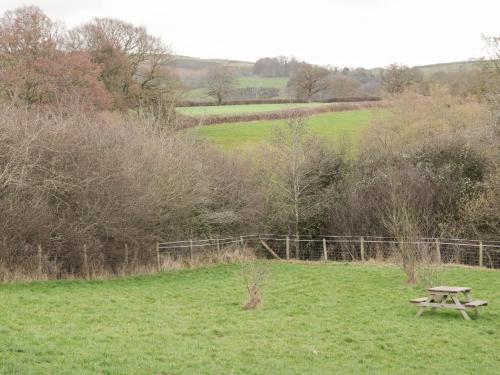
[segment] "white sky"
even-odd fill
[[[481,33],[500,35],[500,0],[307,0],[303,1],[293,0],[156,0],[0,0],[0,13],[24,5],[38,5],[52,18],[65,22],[70,28],[94,17],[109,17],[118,18],[147,27],[152,34],[159,35],[178,54],[207,58],[224,58],[254,61],[263,56],[292,55],[312,63],[354,67],[361,66],[368,68],[387,65],[393,62],[416,65],[465,60],[483,56]]]

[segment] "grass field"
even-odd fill
[[[273,136],[273,132],[276,127],[285,126],[286,120],[265,120],[259,121],[242,123],[220,124],[201,127],[197,129],[197,134],[210,140],[225,149],[233,149],[250,148],[254,147],[260,143],[271,140]],[[325,113],[312,116],[307,120],[307,127],[309,132],[329,140],[337,142],[342,141],[349,145],[358,143],[362,131],[370,122],[374,117],[385,112],[378,110],[355,110],[357,111],[335,112]]]
[[[242,76],[236,78],[234,83],[236,87],[242,88],[247,87],[279,88],[281,90],[285,89],[286,86],[289,79],[289,77],[271,77],[249,76]]]
[[[234,79],[233,86],[236,88],[255,87],[268,88],[277,88],[281,91],[279,97],[281,98],[285,97],[285,91],[286,87],[289,77],[263,77],[253,75],[249,76],[239,76]],[[215,100],[207,95],[207,87],[192,89],[188,91],[185,100]]]
[[[282,104],[255,104],[233,105],[209,106],[179,107],[176,109],[179,113],[195,117],[221,115],[232,115],[256,113],[279,111],[288,109],[305,108],[312,108],[320,106],[325,106],[325,103],[286,103]]]
[[[403,374],[439,374],[452,373],[475,374],[497,374],[500,363],[499,345],[500,339],[500,278],[498,272],[466,268],[447,268],[441,278],[445,284],[471,286],[475,297],[490,300],[480,319],[465,322],[456,311],[428,312],[418,319],[408,299],[423,295],[423,287],[406,287],[402,273],[397,267],[344,264],[298,264],[266,262],[271,272],[264,290],[265,303],[263,308],[253,311],[241,310],[245,295],[240,265],[218,266],[193,270],[173,271],[151,276],[89,282],[79,281],[41,282],[0,286],[0,372],[6,374],[331,374]]]

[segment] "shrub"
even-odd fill
[[[70,112],[39,112],[0,108],[0,184],[2,188],[0,203],[3,218],[1,222],[0,260],[9,265],[15,266],[34,257],[38,243],[42,245],[44,257],[62,264],[61,273],[83,273],[83,244],[87,246],[90,268],[106,268],[112,270],[122,263],[124,245],[129,243],[131,254],[136,252],[139,262],[151,260],[152,244],[158,239],[173,239],[204,235],[217,231],[250,229],[252,224],[244,219],[252,213],[244,211],[258,205],[249,203],[253,196],[242,165],[237,161],[220,155],[204,144],[197,143],[179,134],[160,132],[146,123],[123,119],[118,122],[106,122],[99,115],[80,112],[75,108]]]

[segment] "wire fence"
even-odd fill
[[[391,237],[371,236],[339,236],[329,235],[314,237],[301,237],[297,238],[285,235],[263,234],[261,235],[249,235],[234,237],[168,242],[161,242],[157,244],[157,251],[158,257],[165,255],[177,259],[193,258],[201,253],[216,253],[221,252],[223,248],[229,245],[248,246],[254,249],[259,256],[287,260],[330,261],[343,261],[341,262],[376,260],[390,260],[401,251],[402,247],[410,247],[418,256],[429,255],[435,260],[444,263],[451,263],[500,269],[500,241],[495,241],[443,238],[410,238],[403,240]]]
[[[110,274],[130,274],[161,271],[170,267],[189,266],[237,260],[243,260],[253,256],[283,260],[330,261],[345,262],[377,260],[382,261],[397,262],[403,251],[410,251],[423,261],[469,265],[496,269],[500,269],[500,241],[495,241],[443,238],[411,238],[403,240],[390,237],[374,236],[337,236],[331,235],[294,237],[285,235],[267,234],[252,234],[230,237],[162,242],[141,246],[137,244],[132,248],[125,244],[106,250],[85,245],[65,251],[43,248],[40,244],[33,246],[26,245],[23,252],[0,253],[0,282],[12,279],[17,274],[37,277],[42,276],[53,278],[83,277],[88,278]]]

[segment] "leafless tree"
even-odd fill
[[[325,90],[325,96],[328,95],[328,98],[343,97],[350,97],[359,95],[360,93],[361,84],[357,81],[348,76],[339,74],[331,74],[328,78],[327,84],[327,88]]]
[[[207,81],[208,95],[216,99],[217,103],[221,104],[224,99],[231,91],[233,84],[234,74],[228,67],[223,65],[217,64],[210,68],[207,77]]]
[[[10,102],[19,103],[30,106],[35,105],[53,105],[58,101],[72,96],[93,106],[104,109],[109,103],[109,98],[102,84],[98,79],[101,69],[98,65],[92,62],[90,56],[84,52],[67,52],[62,48],[65,35],[62,25],[52,20],[37,7],[23,7],[6,12],[0,20],[0,94],[7,98]]]
[[[390,65],[382,71],[382,81],[383,87],[388,94],[393,95],[397,95],[402,93],[410,86],[420,80],[419,72],[415,69],[410,68],[404,65],[400,65],[395,63]]]
[[[90,53],[95,61],[103,67],[101,77],[107,88],[114,96],[116,108],[125,108],[136,106],[141,94],[149,89],[157,90],[161,87],[162,79],[165,75],[164,65],[172,58],[169,48],[157,37],[150,35],[144,27],[139,27],[121,20],[106,18],[97,18],[92,21],[70,31],[67,46],[69,50],[84,51]]]
[[[483,68],[484,94],[494,113],[496,118],[497,131],[500,131],[500,36],[489,36],[483,35],[483,40],[486,46],[487,55],[488,55]]]
[[[288,83],[288,89],[296,98],[311,101],[314,96],[327,88],[327,78],[330,72],[325,68],[309,64],[301,64],[292,74]]]
[[[268,181],[267,192],[270,202],[269,217],[282,221],[285,228],[294,234],[296,240],[296,256],[299,257],[299,241],[301,232],[317,224],[318,213],[322,211],[336,195],[336,186],[342,178],[342,160],[319,139],[308,134],[306,128],[306,120],[299,116],[294,116],[288,120],[286,129],[276,129],[275,137],[270,147],[263,152],[264,179]]]

